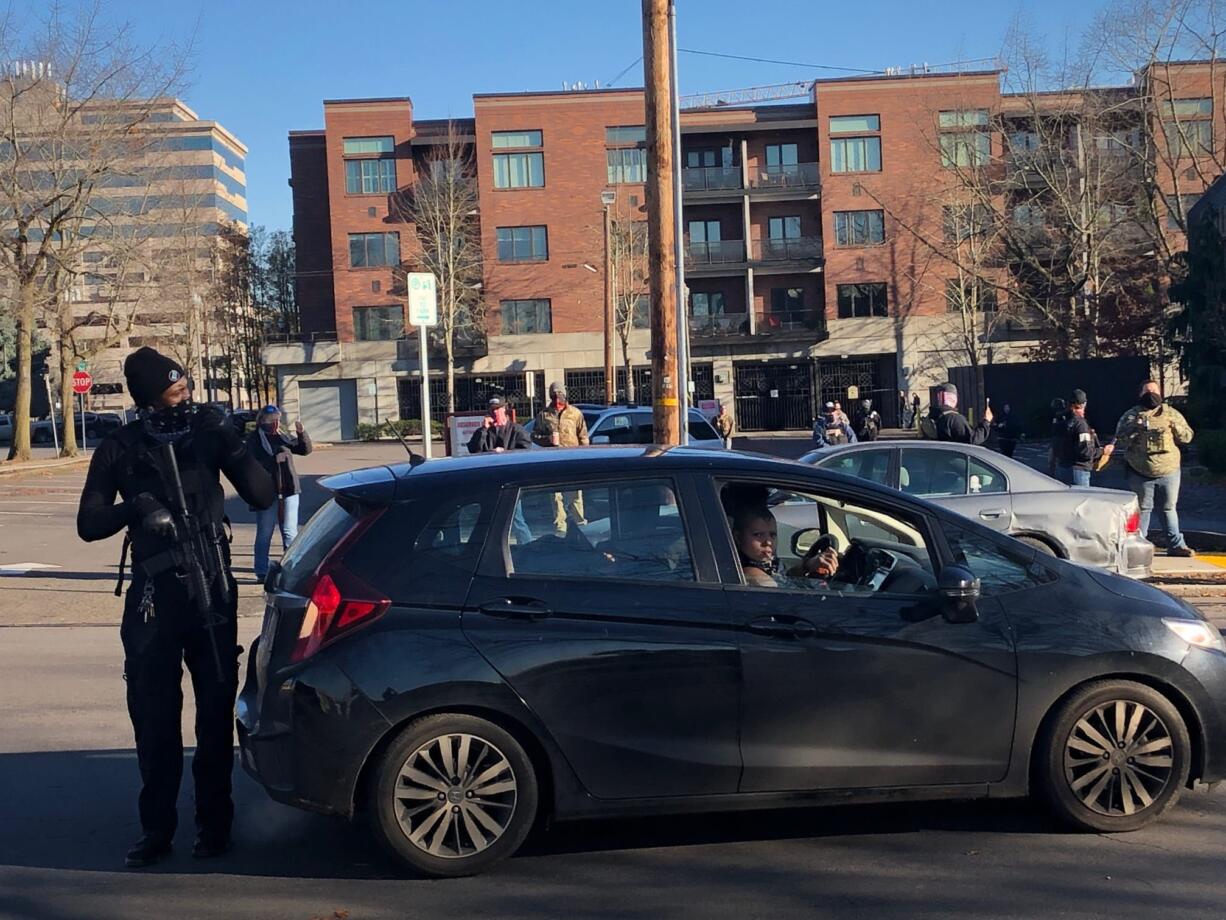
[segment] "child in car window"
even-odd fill
[[[747,585],[776,587],[778,583],[775,576],[779,569],[776,551],[778,537],[777,524],[773,514],[764,507],[738,508],[733,517],[733,535]]]

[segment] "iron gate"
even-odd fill
[[[538,370],[535,375],[535,395],[531,403],[526,392],[525,373],[460,375],[455,376],[455,408],[457,412],[483,411],[487,409],[489,398],[498,394],[512,406],[521,421],[526,421],[542,405],[545,398],[544,372]],[[420,378],[404,377],[398,379],[398,400],[401,419],[420,419],[421,393]],[[444,378],[432,374],[430,381],[431,418],[441,421],[446,413],[446,398]]]
[[[736,424],[739,431],[807,430],[813,423],[813,364],[808,361],[798,362],[747,362],[734,365]]]
[[[853,420],[853,428],[861,413],[860,402],[866,399],[872,400],[872,407],[881,415],[883,427],[901,427],[896,380],[895,356],[891,354],[865,358],[821,360],[818,364],[819,394],[818,409],[827,402],[841,402],[843,409]],[[856,386],[859,391],[855,400],[850,400],[847,394],[849,386]]]
[[[604,386],[605,376],[603,369],[566,370],[565,377],[569,400],[573,403],[588,403],[603,404],[605,400]],[[695,384],[694,401],[714,399],[714,382],[713,365],[709,362],[691,364],[691,376]],[[633,366],[634,392],[634,403],[643,406],[653,405],[652,371],[650,365]],[[624,367],[616,369],[616,402],[623,404],[629,402],[626,385],[626,373]]]

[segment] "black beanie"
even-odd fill
[[[161,354],[151,347],[146,346],[140,348],[128,356],[124,364],[124,372],[127,388],[135,404],[142,408],[155,404],[163,392],[183,377],[184,373],[182,366],[172,359]]]

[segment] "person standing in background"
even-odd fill
[[[991,433],[990,426],[994,418],[990,407],[986,408],[980,420],[973,428],[957,410],[958,402],[958,389],[951,381],[940,385],[937,394],[939,413],[935,420],[936,440],[979,445],[985,444]]]
[[[731,448],[731,444],[733,429],[733,423],[732,418],[728,414],[725,406],[721,403],[716,416],[711,422],[723,440],[726,448]]]
[[[1085,416],[1088,399],[1085,391],[1075,388],[1070,399],[1059,460],[1062,481],[1074,486],[1090,486],[1092,470],[1100,459],[1111,454],[1114,448],[1110,445],[1104,448],[1100,443],[1096,433],[1089,425]]]
[[[1002,407],[1001,416],[993,422],[993,428],[996,434],[998,450],[1005,456],[1012,458],[1017,444],[1020,426],[1012,413],[1010,403],[1005,403]]]
[[[267,405],[257,415],[257,427],[247,438],[247,448],[253,457],[271,476],[275,485],[278,501],[264,510],[252,508],[256,513],[256,533],[253,565],[256,579],[262,583],[268,574],[270,548],[274,529],[280,528],[283,550],[287,550],[297,534],[300,489],[300,481],[294,465],[293,455],[306,456],[314,449],[301,421],[295,423],[295,437],[288,436],[281,428],[282,414],[276,405]]]

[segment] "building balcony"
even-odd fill
[[[684,193],[699,192],[713,192],[738,191],[742,189],[742,171],[740,166],[712,166],[710,167],[687,167],[683,169],[683,189]]]
[[[823,257],[823,243],[822,238],[798,237],[782,239],[771,238],[752,241],[750,260],[757,267],[763,264],[769,265],[773,263],[819,263]]]
[[[724,240],[711,242],[691,242],[686,245],[685,256],[685,269],[688,274],[707,276],[742,272],[747,266],[745,240]]]
[[[750,316],[746,313],[728,313],[712,315],[690,315],[688,324],[691,338],[705,340],[744,340],[768,337],[779,337],[795,340],[821,341],[828,337],[824,315],[817,309],[780,312],[768,311],[755,313],[753,318],[755,330],[751,336]]]
[[[483,331],[470,329],[457,329],[453,334],[453,352],[456,358],[466,360],[484,357],[489,353],[488,338]],[[398,363],[416,362],[420,355],[419,334],[415,331],[396,339],[396,359]],[[436,327],[431,330],[428,339],[431,357],[445,356],[445,343],[441,331]]]
[[[267,334],[264,338],[262,353],[264,363],[270,365],[311,364],[335,363],[341,361],[341,348],[335,331],[307,333],[283,333]]]
[[[770,197],[780,198],[803,197],[816,197],[821,187],[819,163],[814,162],[768,166],[760,166],[750,172],[749,183],[751,192],[771,193]]]

